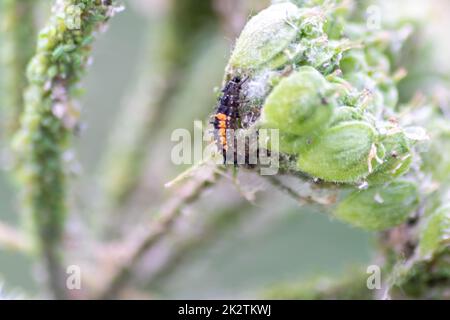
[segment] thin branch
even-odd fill
[[[284,193],[288,195],[296,201],[301,205],[310,204],[329,205],[336,202],[336,195],[332,195],[325,197],[317,197],[310,195],[302,195],[292,188],[284,183],[281,179],[274,176],[264,176],[271,184],[271,185],[279,190]]]
[[[200,232],[195,232],[191,229],[186,236],[180,238],[171,248],[168,258],[151,274],[144,279],[146,284],[152,286],[154,283],[159,282],[173,273],[178,266],[196,250],[206,245],[210,245],[222,235],[225,231],[235,227],[241,221],[250,205],[249,201],[241,200],[231,206],[231,207],[224,208],[216,214],[211,212],[210,214],[214,216],[205,225]]]
[[[196,201],[205,190],[214,183],[217,178],[217,173],[193,178],[183,186],[169,202],[163,208],[157,220],[156,219],[141,238],[136,243],[132,252],[129,256],[122,264],[105,287],[106,288],[100,296],[101,299],[111,299],[116,298],[119,293],[127,284],[131,277],[131,273],[134,268],[139,262],[146,252],[147,252],[166,234],[171,230],[178,218],[182,208]]]

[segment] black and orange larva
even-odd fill
[[[234,130],[238,129],[240,115],[239,111],[241,90],[244,83],[248,78],[243,80],[237,76],[228,81],[222,91],[222,95],[218,103],[217,109],[212,122],[214,129],[215,137],[217,145],[222,152],[224,164],[226,163],[226,159],[227,151],[230,145]]]

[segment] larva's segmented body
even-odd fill
[[[238,129],[240,115],[239,112],[240,98],[242,86],[246,80],[242,81],[240,77],[233,77],[226,85],[222,91],[223,94],[219,101],[218,106],[213,121],[214,130],[216,142],[223,155],[224,163],[226,163],[226,154],[234,136],[234,130]]]

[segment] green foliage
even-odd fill
[[[328,98],[331,87],[320,73],[311,67],[302,67],[285,78],[278,84],[267,98],[263,110],[262,118],[265,126],[280,129],[285,133],[301,136],[310,134],[315,131],[319,130],[327,125],[334,109],[333,100]]]
[[[49,24],[39,33],[36,53],[28,66],[27,75],[30,84],[25,94],[25,111],[22,118],[20,130],[14,140],[14,146],[20,158],[18,176],[24,188],[24,209],[32,216],[33,222],[45,240],[50,242],[60,238],[65,214],[65,195],[63,154],[66,149],[70,130],[74,128],[77,119],[73,119],[74,107],[71,97],[76,91],[76,86],[84,72],[88,61],[91,48],[90,43],[95,29],[110,17],[109,7],[97,4],[97,1],[79,0],[58,1],[54,8],[55,12]]]
[[[283,55],[283,51],[296,39],[297,35],[296,26],[299,20],[300,11],[295,5],[288,3],[282,3],[284,4],[274,5],[262,11],[248,22],[237,41],[236,46],[230,59],[230,67],[238,69],[255,69],[268,64],[274,66],[285,63],[285,59],[280,59],[279,55]],[[293,21],[291,26],[288,21]]]
[[[327,41],[327,35],[324,28],[326,8],[299,8],[291,3],[287,2],[272,5],[255,16],[248,22],[237,41],[229,62],[228,72],[247,73],[256,73],[269,69],[273,70],[280,69],[289,64],[302,65],[310,65],[326,73],[333,69],[341,53],[348,48],[348,41]]]
[[[252,77],[247,92],[251,99],[250,105],[261,104],[261,116],[258,126],[280,129],[280,151],[296,156],[299,170],[313,177],[327,181],[351,184],[362,183],[367,177],[370,184],[381,184],[407,173],[412,159],[411,142],[403,133],[404,128],[389,121],[394,117],[398,99],[398,94],[388,58],[388,49],[396,31],[392,31],[392,37],[381,38],[381,31],[370,30],[365,24],[344,23],[350,10],[343,3],[336,6],[318,1],[300,8],[288,1],[272,5],[251,19],[239,37],[228,66],[229,77],[236,73]],[[337,21],[350,37],[336,37],[332,40],[328,39],[325,16],[328,24]],[[254,92],[253,87],[268,87],[264,92]]]
[[[391,296],[395,298],[403,298],[408,297],[424,299],[449,299],[450,297],[448,290],[450,283],[450,266],[448,262],[450,255],[449,245],[450,233],[450,206],[446,204],[428,213],[420,222],[418,230],[418,244],[416,254],[406,263],[398,263],[394,268],[390,288]]]
[[[412,154],[408,139],[403,132],[395,132],[397,133],[386,135],[384,136],[381,142],[385,149],[386,154],[385,159],[382,164],[377,167],[374,171],[367,179],[367,180],[370,185],[377,184],[381,184],[399,177],[408,172],[412,162]]]
[[[384,230],[400,224],[418,207],[418,191],[415,184],[396,180],[402,176],[408,174],[414,158],[419,158],[414,147],[419,137],[405,133],[410,129],[399,120],[398,105],[397,74],[391,68],[392,46],[401,47],[400,30],[371,29],[367,24],[351,20],[351,3],[318,1],[300,2],[291,1],[274,4],[251,19],[241,34],[229,62],[227,79],[236,74],[251,77],[246,90],[251,105],[260,105],[262,115],[255,126],[278,129],[280,137],[279,150],[287,155],[288,166],[314,179],[332,183],[339,183],[344,191],[348,186],[361,185],[364,190],[355,191],[337,206],[337,216],[348,223],[370,230]],[[334,25],[339,27],[340,32],[331,30]],[[259,92],[253,88],[268,88]]]
[[[376,147],[377,135],[375,130],[371,125],[361,121],[354,121],[350,122],[344,122],[329,128],[310,143],[311,144],[299,153],[298,168],[312,176],[326,181],[348,183],[356,182],[366,177],[371,172],[372,168],[378,165],[376,158],[382,149]],[[384,157],[381,152],[380,157]]]
[[[371,231],[379,231],[394,227],[404,222],[417,206],[418,202],[418,192],[417,188],[413,183],[402,181],[397,181],[381,186],[370,187],[366,190],[354,191],[340,202],[335,211],[335,216],[340,219],[352,225]]]
[[[420,256],[424,259],[431,259],[446,250],[450,240],[450,206],[449,205],[439,208],[429,216],[426,219],[424,223],[420,234],[419,251]]]

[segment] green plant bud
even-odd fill
[[[230,59],[230,67],[238,69],[255,69],[264,64],[266,64],[273,59],[291,44],[297,36],[298,30],[291,22],[295,24],[301,12],[299,8],[291,3],[287,2],[285,3],[275,4],[262,11],[251,19],[246,25],[238,39],[234,50]]]
[[[350,224],[371,231],[379,231],[391,228],[403,223],[418,205],[418,191],[416,186],[410,182],[402,181],[397,181],[383,186],[371,187],[365,190],[359,190],[351,193],[339,203],[335,211],[335,217]]]
[[[300,69],[281,81],[273,90],[267,98],[262,113],[262,122],[264,126],[279,129],[284,132],[296,135],[306,135],[323,128],[328,124],[335,106],[333,97],[328,98],[332,92],[332,88],[323,76],[312,67],[301,67]]]
[[[352,121],[341,123],[327,129],[306,149],[299,152],[298,168],[313,177],[322,179],[331,182],[354,183],[368,176],[370,172],[379,165],[375,158],[381,158],[385,155],[380,154],[383,149],[376,145],[377,137],[377,131],[369,124],[362,121]]]
[[[344,122],[359,120],[364,120],[364,116],[362,111],[354,107],[343,106],[336,109],[331,120],[330,125],[330,126],[334,126]]]
[[[342,58],[340,62],[340,68],[344,74],[348,74],[356,72],[367,72],[369,68],[366,59],[364,52],[360,50],[351,50],[344,53]]]
[[[296,154],[300,148],[299,143],[301,143],[301,139],[299,136],[287,133],[280,132],[279,141],[279,148],[278,150],[274,150],[272,146],[271,147],[271,151],[276,151],[288,154]]]
[[[308,136],[300,136],[283,132],[281,130],[279,137],[279,142],[278,149],[275,149],[269,144],[271,150],[291,155],[296,155],[302,150],[306,148],[314,141],[320,136],[320,132],[313,133]]]
[[[31,60],[27,68],[27,76],[30,80],[31,81],[36,82],[40,82],[45,80],[45,74],[48,67],[49,62],[48,57],[44,54],[36,54]]]
[[[428,217],[423,226],[420,233],[419,248],[419,253],[422,259],[431,259],[435,255],[441,253],[446,248],[447,248],[450,241],[450,205],[446,205],[438,209]]]
[[[412,156],[409,145],[409,141],[403,132],[399,132],[394,134],[388,135],[381,140],[386,150],[386,156],[383,163],[367,178],[368,184],[381,184],[392,180],[406,173],[410,168],[412,161]]]

